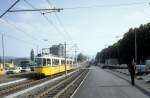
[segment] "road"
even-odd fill
[[[105,71],[97,67],[92,66],[90,71],[88,75],[85,80],[81,86],[78,90],[73,97],[74,98],[149,98],[149,97],[145,95],[139,90],[135,87],[131,85],[126,81],[120,78]]]

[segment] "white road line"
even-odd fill
[[[90,71],[89,69],[89,71],[80,84],[71,96],[70,98],[73,98],[76,93],[79,89],[87,77]]]
[[[25,78],[17,80],[4,83],[2,83],[1,82],[0,87],[3,86],[15,83],[27,80],[27,78]]]
[[[6,98],[13,98],[25,93],[30,91],[36,88],[40,87],[49,83],[60,79],[69,75],[73,74],[73,73],[77,71],[74,71],[67,74],[68,75],[63,75],[48,81],[42,83],[32,87],[26,89],[16,93],[8,95],[9,96],[3,97]]]

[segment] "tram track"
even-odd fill
[[[26,81],[17,82],[19,83],[14,83],[0,87],[0,93],[4,92],[6,90],[17,86],[20,85],[27,83],[31,81],[34,81],[32,80],[24,80]]]
[[[7,88],[0,91],[0,96],[3,97],[12,93],[15,93],[16,92],[27,88],[41,83],[51,78],[43,78],[45,79],[37,80],[29,80],[23,83],[16,84],[9,86],[11,87],[8,86]]]
[[[78,71],[77,72],[73,74],[58,81],[56,81],[53,83],[49,84],[44,88],[35,93],[30,94],[27,96],[25,97],[28,98],[69,98],[75,90],[79,85],[87,73],[88,71],[87,69],[85,70],[86,69]],[[22,97],[18,97],[16,98],[20,98]]]
[[[80,85],[86,76],[88,72],[89,71],[85,71],[85,72],[71,82],[62,90],[53,97],[54,98],[70,98],[72,95],[72,93],[73,95],[76,90]]]
[[[49,80],[62,75],[65,73],[60,73],[52,76],[51,76],[43,78],[38,80],[36,79],[37,80],[33,79],[32,79],[17,83],[13,84],[12,84],[3,88],[0,88],[0,96],[3,97],[4,97],[13,93],[17,92],[21,90],[24,90],[25,89],[39,84]]]
[[[27,72],[23,73],[11,74],[9,74],[7,76],[7,74],[3,76],[0,76],[0,84],[4,83],[18,80],[22,78],[31,78],[35,75],[34,74],[33,72]]]
[[[32,70],[31,72],[26,72],[20,73],[10,74],[6,74],[2,76],[0,76],[0,78],[9,78],[18,77],[27,76],[33,74]]]

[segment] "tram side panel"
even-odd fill
[[[63,72],[65,71],[65,65],[60,65],[58,66],[57,66],[47,67],[48,66],[44,67],[46,66],[40,67],[35,67],[34,70],[36,74],[41,74],[45,76],[51,75]],[[70,65],[68,65],[66,66],[67,70],[71,70],[72,68],[72,66]]]

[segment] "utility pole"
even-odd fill
[[[116,44],[118,42],[117,46],[118,44],[117,51],[118,56],[117,54],[118,58],[118,65],[119,63],[120,52],[119,47],[119,36],[114,37],[118,40],[117,41]]]
[[[76,67],[78,67],[77,64],[77,45],[75,43],[75,63]]]
[[[66,42],[64,43],[65,47],[65,73],[67,76],[67,62],[66,57],[67,59],[66,54]]]
[[[4,34],[2,32],[2,45],[3,57],[3,69],[5,65],[5,57],[4,44]]]
[[[37,44],[37,55],[38,57],[38,52],[39,46]]]
[[[77,51],[75,47],[75,63],[77,67]]]
[[[135,64],[137,64],[137,35],[135,30]]]

